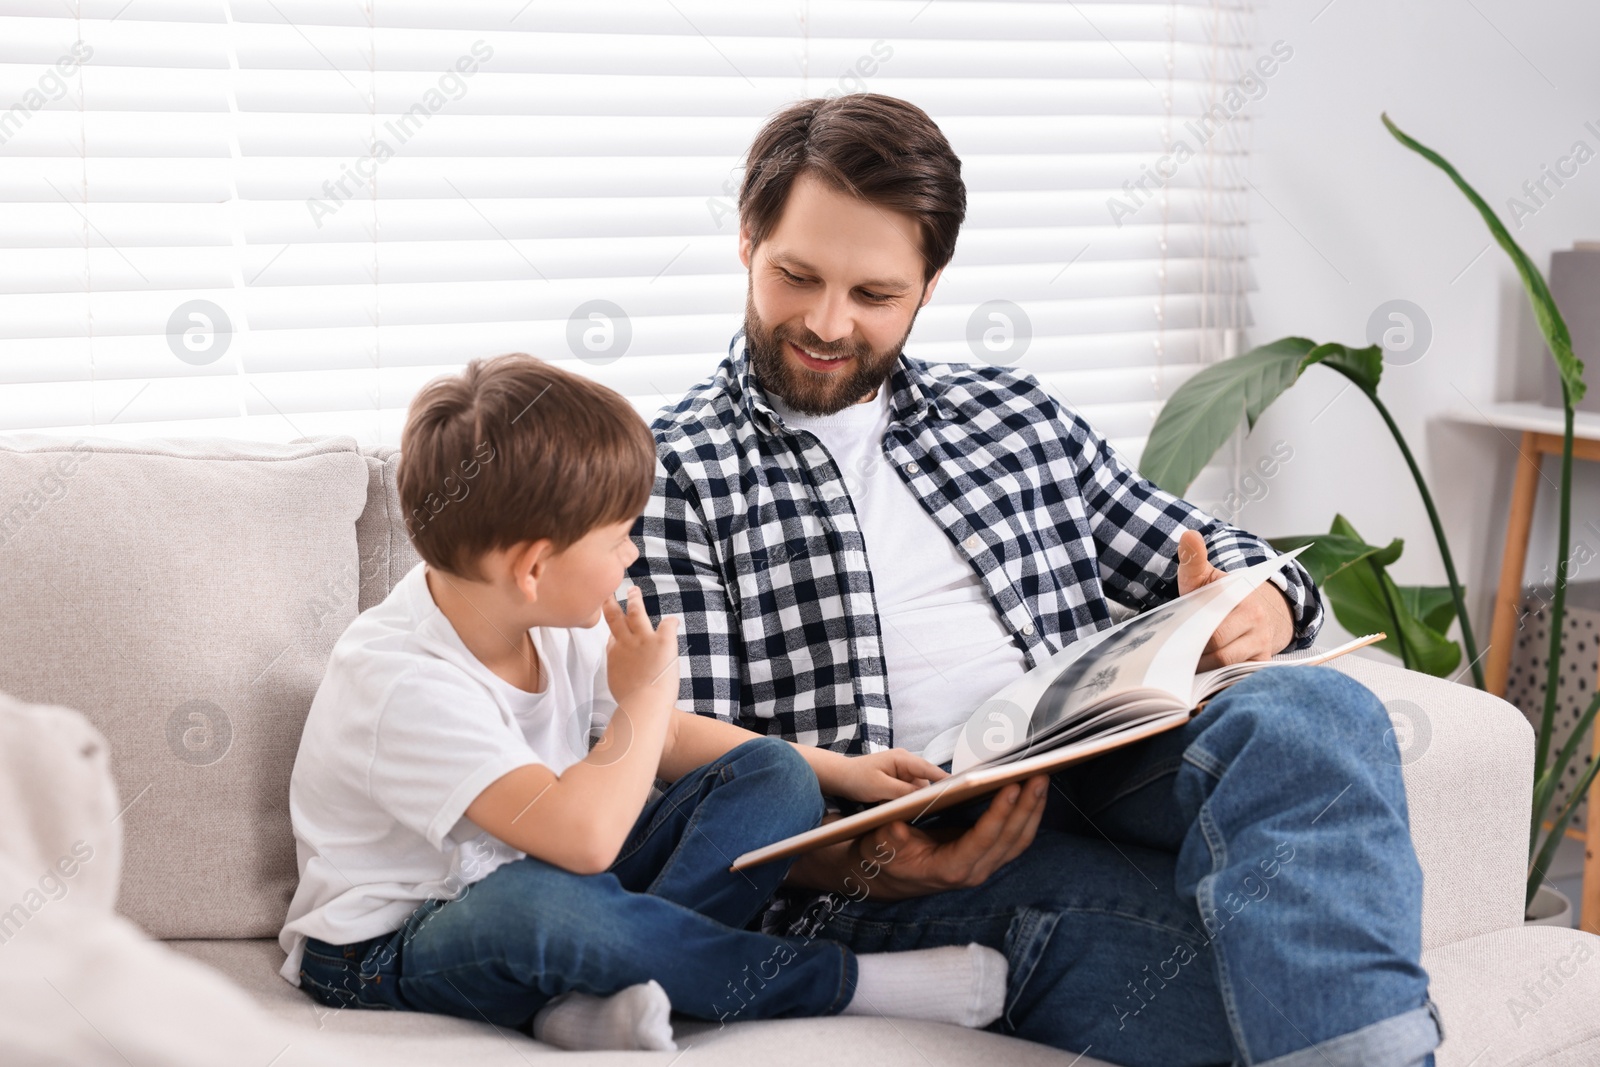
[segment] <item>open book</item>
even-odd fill
[[[1001,789],[1005,784],[1082,761],[1184,724],[1209,697],[1264,667],[1319,664],[1383,638],[1384,634],[1371,635],[1316,655],[1288,660],[1249,661],[1197,673],[1207,642],[1228,613],[1304,548],[1238,571],[1115,626],[1077,640],[996,693],[978,708],[957,738],[950,776],[906,795],[737,857],[731,869],[738,870],[853,838],[894,820],[910,820]]]

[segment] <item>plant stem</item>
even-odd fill
[[[1544,873],[1551,863],[1568,824],[1588,791],[1600,769],[1600,760],[1596,760],[1587,767],[1581,776],[1573,793],[1552,825],[1551,830],[1536,858],[1530,865],[1525,893],[1525,909],[1530,905],[1539,885],[1544,881]]]
[[[1394,629],[1396,641],[1401,653],[1402,666],[1407,669],[1413,669],[1413,661],[1406,639],[1404,629],[1400,622],[1398,611],[1386,580],[1386,571],[1368,558],[1367,562],[1373,573],[1380,592],[1382,595]]]
[[[1547,660],[1546,690],[1540,728],[1536,741],[1535,783],[1539,780],[1545,769],[1557,702],[1566,588],[1567,557],[1569,552],[1572,457],[1574,430],[1574,407],[1564,386],[1564,433],[1559,498],[1558,541],[1555,572],[1556,580],[1550,622],[1550,644]],[[1542,811],[1533,812],[1532,839],[1537,839]]]
[[[1574,755],[1582,739],[1588,732],[1600,710],[1600,692],[1596,692],[1574,726],[1567,740],[1551,761],[1545,773],[1535,782],[1534,797],[1534,822],[1536,826],[1542,824],[1544,814],[1558,782]],[[1530,857],[1534,842],[1530,841]]]
[[[1465,650],[1476,687],[1481,690],[1485,688],[1484,676],[1460,581],[1459,581],[1443,526],[1421,471],[1395,421],[1374,390],[1370,391],[1356,383],[1375,407],[1389,429],[1411,473],[1425,508],[1435,536],[1451,592]],[[1569,410],[1569,431],[1571,426]]]

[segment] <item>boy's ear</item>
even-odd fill
[[[546,573],[553,543],[547,538],[533,541],[522,542],[513,546],[509,553],[513,582],[531,604],[537,600],[537,585]]]

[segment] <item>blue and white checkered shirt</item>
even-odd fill
[[[641,554],[629,572],[651,616],[679,615],[685,657],[679,706],[789,740],[855,754],[892,747],[894,735],[878,612],[862,532],[842,473],[814,434],[787,426],[751,374],[741,331],[717,371],[654,419],[659,465],[654,493],[632,533]],[[889,380],[891,415],[882,450],[924,508],[981,578],[991,604],[1031,667],[1077,638],[1113,624],[1107,597],[1139,610],[1176,597],[1177,544],[1184,528],[1203,533],[1213,565],[1228,571],[1276,556],[1270,546],[1154,486],[1131,470],[1081,418],[1026,375],[991,366],[925,363],[902,354]],[[1305,569],[1291,562],[1279,583],[1293,609],[1296,649],[1309,646],[1324,617],[1320,597]]]

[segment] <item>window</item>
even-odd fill
[[[0,224],[0,429],[126,437],[207,434],[283,440],[326,432],[394,442],[410,397],[423,382],[476,356],[521,349],[563,363],[624,392],[647,414],[711,372],[743,317],[745,277],[736,255],[734,203],[742,154],[766,116],[795,97],[869,90],[909,98],[937,119],[963,160],[971,206],[955,259],[907,347],[921,358],[997,361],[1040,376],[1135,461],[1154,414],[1175,384],[1228,349],[1244,321],[1248,276],[1239,79],[1265,50],[1247,43],[1248,9],[1222,3],[994,3],[971,0],[631,0],[330,4],[299,0],[47,2],[15,2],[0,23],[0,182],[10,206]]]

